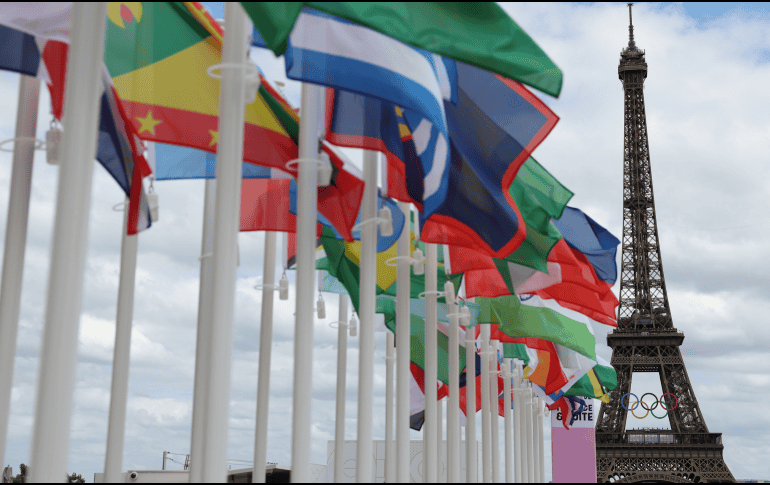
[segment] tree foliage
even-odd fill
[[[13,483],[26,483],[28,468],[25,464],[21,463],[19,469],[20,467],[20,473],[13,479]],[[67,483],[86,483],[85,479],[83,478],[81,474],[77,474],[73,472],[71,475],[67,475]]]

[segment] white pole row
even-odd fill
[[[230,397],[231,366],[237,261],[237,239],[239,228],[245,109],[245,77],[242,69],[235,67],[223,67],[220,94],[219,138],[217,154],[215,212],[213,250],[213,281],[211,299],[211,316],[209,338],[209,367],[204,422],[203,473],[201,478],[206,482],[221,482],[226,479],[227,461],[227,438]],[[246,58],[250,21],[239,3],[227,3],[225,9],[225,23],[227,27],[224,38],[222,59],[225,64],[242,64]]]
[[[299,154],[300,158],[298,178],[296,265],[296,298],[293,395],[292,441],[292,467],[291,480],[296,483],[309,482],[311,478],[310,471],[312,383],[313,326],[313,310],[315,278],[315,250],[317,214],[318,140],[318,121],[324,107],[321,99],[322,87],[304,83],[302,87],[302,101],[299,136]]]
[[[490,389],[489,381],[490,359],[489,341],[490,331],[489,325],[482,325],[480,334],[481,346],[480,350],[481,358],[481,396],[482,407],[481,411],[482,415],[482,463],[483,483],[492,483],[492,455],[490,429],[491,426],[489,397]]]
[[[497,370],[498,366],[497,353],[499,344],[498,340],[490,340],[490,363],[491,367],[490,380],[490,392],[489,396],[490,402],[491,433],[492,447],[492,479],[493,483],[500,483],[501,479],[500,474],[499,426],[499,401],[498,374]]]
[[[511,363],[511,358],[504,358],[504,367],[502,371],[504,382],[504,443],[505,477],[505,482],[509,483],[513,482],[513,474],[512,437],[512,421],[511,398],[511,379],[512,375],[510,371]]]
[[[206,179],[205,184],[203,224],[200,264],[200,273],[196,349],[196,358],[194,384],[192,417],[190,475],[192,483],[202,482],[204,464],[203,456],[204,438],[204,421],[208,379],[208,365],[209,353],[208,348],[211,317],[211,301],[212,271],[213,263],[211,256],[213,249],[216,179]]]
[[[411,235],[409,219],[410,213],[409,204],[399,201],[399,207],[407,219],[397,244],[397,261],[396,344],[399,350],[396,354],[397,365],[396,392],[397,403],[396,408],[396,471],[398,483],[410,483],[410,454],[409,450],[410,432],[410,351],[411,332],[410,295],[411,288],[410,263],[406,258],[410,257]]]
[[[385,483],[393,483],[395,480],[395,466],[396,462],[394,454],[395,453],[393,436],[394,422],[394,391],[393,387],[394,381],[394,364],[395,359],[394,334],[388,331],[386,334],[386,392],[385,415]]]
[[[518,359],[514,359],[514,376],[513,380],[514,394],[513,407],[514,461],[514,477],[515,483],[522,483],[524,480],[523,467],[523,436],[522,431],[523,427],[522,404],[522,386],[520,370],[518,363]]]
[[[465,336],[466,362],[466,425],[465,430],[466,452],[466,483],[478,483],[478,450],[476,436],[476,381],[475,377],[476,371],[476,362],[475,358],[476,352],[474,333],[474,329],[467,326]]]
[[[129,198],[125,202],[123,224],[121,228],[122,237],[120,270],[112,377],[105,463],[105,481],[110,482],[120,481],[123,454],[129,377],[131,337],[138,242],[138,235],[127,235],[127,224],[129,212]]]
[[[357,458],[357,482],[368,483],[373,480],[373,446],[372,437],[374,358],[375,345],[374,336],[377,260],[376,262],[378,225],[374,222],[377,216],[377,164],[379,152],[367,150],[364,154],[363,165],[365,188],[362,202],[361,215],[362,226],[361,231],[360,288],[359,316],[360,320],[359,347],[358,423]]]
[[[31,450],[30,482],[59,482],[66,471],[74,393],[79,322],[82,305],[83,286],[94,158],[96,151],[100,100],[103,89],[102,76],[107,2],[73,4],[71,36],[67,77],[78,82],[68,82],[65,89],[65,102],[67,109],[64,115],[63,157],[60,169],[48,284],[46,309],[41,349],[36,400],[36,408]]]
[[[449,318],[449,360],[448,364],[449,386],[449,392],[447,404],[447,483],[456,483],[460,481],[461,459],[460,443],[461,437],[459,395],[460,354],[459,347],[459,309],[453,284],[448,281],[445,285],[445,296],[448,308]],[[468,357],[466,353],[466,362]]]
[[[436,440],[438,435],[437,406],[437,293],[437,246],[433,244],[426,244],[425,289],[425,321],[424,325],[425,345],[425,364],[424,375],[425,397],[425,418],[423,434],[424,440],[424,479],[426,483],[436,483],[438,479],[437,471],[438,455],[438,444]]]
[[[266,231],[265,238],[260,331],[259,368],[258,373],[256,419],[254,461],[252,476],[252,483],[264,483],[266,479],[266,466],[270,381],[271,354],[273,335],[273,316],[275,281],[276,232]]]
[[[335,450],[334,473],[334,483],[340,483],[344,481],[343,469],[344,465],[345,418],[346,377],[347,363],[347,346],[348,330],[349,326],[347,322],[348,306],[348,294],[339,294],[339,300],[337,374],[335,407]]]
[[[10,412],[14,365],[16,350],[25,251],[31,190],[31,181],[39,99],[40,79],[23,75],[20,78],[13,158],[2,270],[2,281],[0,285],[0,460],[4,458]]]

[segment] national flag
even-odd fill
[[[269,48],[277,55],[283,54],[304,7],[309,7],[367,27],[412,46],[465,62],[519,81],[558,97],[562,81],[562,73],[533,40],[496,3],[365,3],[343,2],[300,2],[289,4],[243,2],[243,6]]]
[[[522,166],[510,187],[509,192],[520,211],[525,222],[527,235],[519,248],[504,259],[510,263],[543,272],[548,272],[547,257],[553,247],[562,236],[552,220],[561,217],[567,203],[573,194],[557,180],[533,158],[529,157]],[[456,246],[450,246],[453,273],[462,273],[487,269],[497,269],[492,257],[472,249]],[[522,276],[509,278],[513,281],[523,281],[527,278]],[[529,273],[525,268],[517,271]]]
[[[241,215],[242,221],[241,230],[277,230],[293,232],[295,227],[294,221],[296,213],[296,184],[288,173],[278,169],[258,166],[250,163],[243,163],[242,206]],[[336,234],[341,238],[351,240],[355,238],[351,230],[360,206],[364,185],[357,170],[344,156],[329,145],[324,145],[333,167],[332,185],[318,187],[318,217],[320,222],[332,227]],[[157,143],[151,145],[149,152],[151,163],[155,168],[158,180],[206,178],[216,178],[216,155],[196,149]],[[292,184],[247,183],[246,179],[292,179]],[[403,216],[399,217],[398,207],[393,204],[391,210],[394,220],[394,233],[403,227]],[[266,210],[279,219],[288,219],[264,225],[266,219],[257,214],[257,210]],[[272,200],[279,204],[283,195],[288,195],[289,206],[271,208],[267,206]],[[276,199],[271,199],[267,192],[278,194]],[[283,212],[287,207],[290,212]],[[285,193],[286,188],[292,189]]]
[[[617,278],[616,251],[620,241],[607,230],[577,208],[567,207],[560,218],[554,218],[554,222],[569,246],[585,255],[593,267],[598,277],[607,284],[614,285]]]
[[[116,3],[109,6],[105,50],[105,62],[128,114],[142,139],[192,147],[211,152],[217,152],[220,82],[206,74],[209,67],[222,62],[221,30],[214,21],[201,23],[201,6],[196,3],[154,3],[148,2]],[[245,106],[244,161],[284,170],[286,162],[297,158],[297,146],[270,105],[277,102],[262,81],[257,97]]]
[[[525,289],[520,292],[539,296],[544,299],[553,299],[563,307],[575,310],[585,314],[596,321],[612,326],[617,326],[615,310],[619,303],[608,284],[597,277],[592,265],[583,254],[567,245],[566,241],[562,240],[557,243],[549,255],[549,262],[559,264],[561,281],[546,287],[535,290]]]
[[[326,130],[326,140],[334,145],[380,151],[385,155],[387,166],[384,179],[385,195],[394,199],[414,204],[422,211],[424,173],[408,127],[401,108],[392,103],[350,92],[327,89]]]
[[[290,212],[291,201],[290,188],[291,184],[296,184],[292,179],[244,179],[242,183],[240,219],[240,231],[276,231],[296,233],[296,216]],[[317,237],[321,235],[323,226],[318,222],[317,227]]]
[[[71,4],[44,4],[14,3],[5,5],[0,14],[0,23],[7,24],[0,29],[0,39],[3,43],[3,55],[0,59],[0,68],[37,76],[46,81],[49,88],[54,117],[61,121],[63,114]],[[143,154],[144,148],[127,117],[106,70],[103,75],[103,90],[101,99],[99,131],[96,158],[122,188],[129,199],[129,211],[127,223],[127,234],[134,234],[150,226],[149,210],[141,179],[151,173]]]
[[[412,362],[410,365],[410,428],[420,432],[424,423],[425,397],[424,370]],[[437,382],[437,400],[439,401],[448,395],[448,385],[441,382]]]
[[[586,375],[582,377],[571,387],[566,391],[566,395],[577,396],[600,399],[602,402],[609,403],[609,392],[617,388],[618,382],[617,377],[617,373],[613,367],[602,358],[597,355],[597,363]]]
[[[520,246],[527,234],[524,221],[510,193],[510,187],[521,167],[558,121],[558,117],[544,104],[521,84],[467,64],[457,63],[458,100],[456,104],[449,102],[444,103],[449,129],[451,166],[446,197],[433,211],[425,209],[421,215],[421,239],[428,242],[468,247],[498,258],[506,257]],[[418,119],[413,112],[405,113],[417,152],[423,162],[434,158],[437,132],[427,121]]]
[[[535,296],[521,296],[511,295],[494,298],[477,298],[480,307],[478,322],[497,324],[502,332],[513,338],[522,338],[531,337],[547,340],[573,350],[591,359],[596,360],[595,338],[588,318],[581,314],[561,307],[552,300],[545,300]]]
[[[30,76],[37,77],[41,58],[40,51],[36,42],[35,36],[19,31],[3,25],[0,25],[0,56],[0,69],[11,71]]]
[[[289,78],[322,85],[394,103],[426,120],[437,130],[437,145],[443,149],[436,150],[430,160],[423,156],[422,163],[428,180],[421,198],[425,203],[425,210],[429,212],[445,197],[448,160],[447,142],[448,132],[444,110],[444,99],[456,102],[456,77],[454,61],[404,44],[388,36],[349,21],[306,7],[299,14],[285,54],[286,73]]]
[[[378,189],[377,206],[377,214],[381,209],[386,208],[390,211],[392,220],[393,232],[390,236],[383,236],[379,224],[377,227],[377,252],[380,253],[386,251],[396,243],[405,225],[405,216],[396,203],[389,199],[381,196]],[[355,224],[346,238],[324,214],[328,213],[328,209],[323,212],[319,211],[318,217],[318,221],[331,229],[338,240],[361,241],[361,213],[360,210],[355,220]],[[292,183],[291,190],[291,206],[290,210],[292,214],[297,215],[297,185]]]
[[[148,142],[148,162],[153,170],[153,175],[156,180],[205,179],[214,179],[216,175],[216,154],[192,148],[161,143]],[[259,166],[245,161],[242,165],[242,179],[292,178],[287,172],[274,168]]]
[[[317,261],[316,268],[328,271],[333,276],[339,280],[347,290],[356,311],[358,310],[360,285],[360,241],[348,242],[339,241],[331,229],[325,229],[321,240],[326,257]],[[387,261],[397,256],[397,244],[394,244],[385,251],[377,253],[377,278],[376,293],[396,297],[396,266],[386,265]],[[443,266],[443,258],[439,256],[437,276],[439,289],[443,287],[448,278],[454,283],[455,288],[459,288],[463,275],[446,276]],[[425,280],[424,275],[415,275],[411,268],[411,294],[413,298],[418,298],[419,293],[425,291]],[[412,245],[409,252],[410,256],[416,247]],[[421,250],[425,250],[421,243],[416,243]],[[441,297],[438,301],[444,301]],[[441,255],[442,251],[437,251]]]

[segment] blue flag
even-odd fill
[[[436,131],[434,137],[437,149],[421,159],[422,169],[425,175],[421,199],[424,211],[430,215],[446,197],[449,164],[448,131],[444,105],[444,101],[455,102],[457,93],[455,61],[407,45],[373,30],[328,14],[305,8],[296,21],[285,54],[287,76],[292,79],[323,85],[387,102],[416,114],[422,119],[425,129]],[[255,35],[253,45],[264,46],[264,41]]]
[[[556,226],[569,246],[585,255],[593,267],[599,279],[613,286],[617,278],[616,251],[620,241],[607,230],[577,208],[566,207],[561,218],[553,221]]]
[[[158,143],[154,143],[154,151],[150,152],[155,164],[153,172],[156,180],[197,179],[213,179],[216,175],[216,154],[186,147]],[[289,174],[277,169],[259,166],[248,162],[243,162],[243,170],[242,174],[244,179],[261,178],[291,178]]]
[[[503,258],[511,254],[521,243],[525,236],[524,222],[509,192],[509,188],[519,169],[558,121],[558,117],[523,85],[484,70],[457,62],[458,99],[456,104],[444,101],[449,129],[451,166],[446,197],[433,213],[421,213],[421,239],[427,242],[471,247],[495,257]],[[435,158],[435,151],[441,149],[435,129],[426,129],[425,120],[408,111],[406,118],[411,130],[416,151],[422,160]]]

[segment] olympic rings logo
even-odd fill
[[[642,419],[651,414],[654,417],[658,419],[662,419],[668,416],[668,412],[674,410],[678,407],[678,399],[673,393],[663,393],[658,400],[654,393],[645,393],[640,400],[635,394],[629,392],[623,395],[621,399],[621,405],[626,411],[630,411],[633,416],[638,419]],[[670,408],[666,408],[666,403],[663,399],[667,394],[674,398],[675,402],[674,406]],[[626,396],[632,396],[637,399],[632,403],[630,409],[624,402]],[[659,416],[654,413],[654,410],[657,409],[658,405],[667,412],[663,415]],[[640,406],[646,411],[645,415],[639,416],[635,414],[635,410]],[[651,395],[655,400],[650,404],[644,401],[644,399],[647,395]]]

